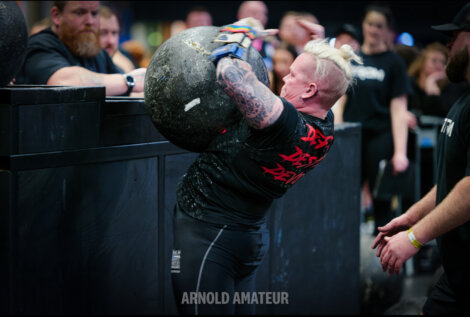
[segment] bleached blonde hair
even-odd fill
[[[340,82],[336,82],[334,86],[334,92],[340,96],[344,94],[349,86],[352,82],[351,59],[362,65],[362,60],[349,45],[345,44],[340,47],[342,48],[336,49],[328,44],[328,38],[324,39],[318,39],[310,41],[304,46],[304,52],[311,54],[316,58],[316,68],[313,77],[317,80],[321,80],[330,75],[331,67],[328,62],[329,61],[335,64],[344,75],[344,79]]]

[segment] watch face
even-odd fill
[[[135,81],[133,77],[129,75],[125,77],[127,78],[126,79],[128,86],[133,86],[135,85]]]

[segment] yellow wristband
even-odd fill
[[[410,241],[413,245],[414,246],[418,249],[422,248],[423,246],[415,237],[412,231],[412,229],[411,227],[408,231],[408,237]]]

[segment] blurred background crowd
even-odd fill
[[[131,52],[139,65],[145,67],[156,49],[171,36],[187,28],[202,25],[213,25],[220,26],[236,21],[242,1],[101,1],[101,4],[107,6],[116,14],[119,26],[119,45],[121,49]],[[454,14],[462,5],[463,1],[447,1],[444,6],[440,2],[414,1],[384,1],[378,2],[389,6],[394,13],[396,22],[390,32],[391,42],[398,45],[404,45],[414,47],[417,51],[433,41],[445,42],[446,38],[438,32],[430,29],[430,25],[438,24]],[[291,12],[310,16],[325,27],[325,35],[333,39],[337,31],[344,23],[350,24],[356,28],[359,37],[361,33],[361,21],[364,9],[371,1],[264,1],[265,8],[247,8],[250,12],[244,13],[249,15],[253,12],[262,16],[266,28],[279,28],[285,14]],[[50,25],[50,11],[53,1],[17,1],[24,13],[30,34],[37,32],[42,28]],[[290,27],[286,22],[285,29]]]

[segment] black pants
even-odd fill
[[[362,139],[362,180],[364,181],[368,180],[371,191],[374,189],[379,168],[379,162],[384,159],[388,160],[392,158],[394,149],[392,131],[380,133],[365,131],[364,129]]]
[[[234,292],[254,292],[255,273],[268,249],[269,241],[269,234],[265,226],[258,230],[246,231],[234,230],[226,225],[222,226],[206,223],[193,218],[185,214],[176,207],[174,218],[174,241],[172,267],[172,279],[176,303],[180,314],[255,314],[255,305],[249,305],[233,304]]]
[[[465,314],[466,315],[470,314],[470,305],[468,301],[470,297],[464,299],[459,302],[456,298],[455,294],[448,282],[447,278],[445,273],[442,273],[441,277],[431,290],[425,303],[423,307],[423,315],[454,315],[456,314],[461,315]]]
[[[379,162],[384,159],[390,160],[393,155],[393,137],[391,131],[380,133],[363,131],[362,142],[362,182],[368,181],[371,192],[373,192],[376,184],[376,181],[379,168]],[[393,212],[390,207],[391,202],[390,199],[383,199],[373,198],[373,204],[374,220],[375,224],[374,228],[385,225],[394,218]],[[375,234],[379,233],[376,228]]]

